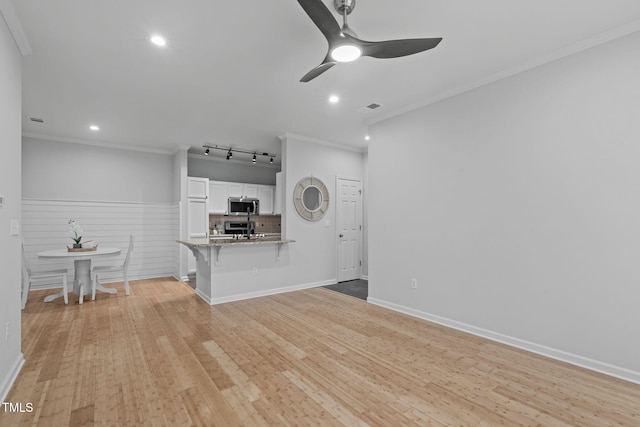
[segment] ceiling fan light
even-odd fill
[[[346,44],[338,46],[332,50],[331,55],[332,59],[338,62],[350,62],[355,60],[359,58],[362,54],[362,50],[358,46],[349,44]]]

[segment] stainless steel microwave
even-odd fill
[[[247,198],[229,197],[228,200],[228,215],[245,215],[249,214],[254,215],[259,215],[259,199],[255,198]]]

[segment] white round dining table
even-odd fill
[[[76,295],[80,295],[82,288],[84,295],[91,294],[92,290],[91,267],[91,259],[98,258],[116,256],[121,253],[121,249],[117,248],[103,247],[99,247],[94,251],[75,251],[71,252],[66,249],[44,251],[37,253],[37,257],[49,259],[73,259],[74,263],[74,271],[73,291]],[[106,293],[114,294],[118,291],[114,288],[107,288],[98,284],[96,289]],[[50,295],[45,298],[45,302],[49,302],[63,295],[64,290],[57,293]]]

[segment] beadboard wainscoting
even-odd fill
[[[73,243],[69,231],[68,221],[73,218],[84,231],[83,240],[91,240],[103,247],[117,247],[122,249],[122,253],[116,257],[108,257],[92,261],[96,265],[116,265],[123,262],[127,251],[130,235],[134,235],[135,240],[133,255],[128,268],[130,280],[172,276],[178,277],[179,248],[176,240],[179,236],[179,203],[171,203],[92,202],[32,199],[24,199],[22,203],[23,238],[27,260],[34,272],[48,269],[67,268],[73,274],[73,261],[38,258],[36,253],[47,250],[61,249]],[[110,276],[105,273],[104,282],[122,281],[122,273],[115,273]],[[34,284],[33,289],[43,289],[54,285],[45,281]]]

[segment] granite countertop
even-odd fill
[[[274,244],[282,244],[295,242],[295,240],[287,239],[283,239],[278,235],[276,236],[268,236],[249,239],[240,239],[228,238],[217,236],[211,239],[207,238],[192,239],[186,240],[177,240],[177,242],[187,246],[198,247],[211,247],[234,246],[259,245]]]

